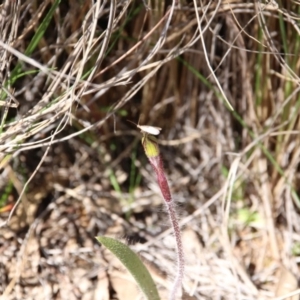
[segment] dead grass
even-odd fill
[[[147,263],[158,285],[163,299],[167,298],[174,269],[174,245],[158,188],[141,146],[139,134],[125,119],[164,128],[160,137],[162,155],[180,215],[187,262],[183,299],[283,299],[288,292],[299,295],[298,282],[300,246],[299,185],[299,4],[295,1],[261,3],[252,1],[181,1],[180,6],[174,1],[153,1],[146,7],[144,1],[96,1],[92,7],[92,1],[7,1],[0,5],[1,96],[0,167],[0,203],[3,208],[0,217],[0,291],[4,299],[136,299],[138,295],[130,277],[96,242],[95,235],[108,235],[127,240]],[[234,113],[226,107],[225,96],[234,109]]]

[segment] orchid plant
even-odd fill
[[[171,292],[169,298],[170,300],[174,300],[177,294],[181,291],[184,272],[184,256],[180,229],[174,203],[164,169],[157,140],[153,135],[159,135],[161,128],[143,125],[136,126],[141,129],[142,135],[142,144],[146,155],[156,174],[157,181],[161,191],[168,213],[176,242],[177,252],[177,271]],[[155,285],[149,273],[137,255],[132,252],[127,246],[113,239],[105,237],[97,237],[97,240],[101,243],[117,256],[128,270],[133,275],[144,294],[148,299],[154,300],[159,298]]]
[[[142,144],[146,155],[156,174],[158,184],[165,202],[168,213],[173,230],[176,242],[177,250],[177,271],[176,276],[170,296],[170,299],[175,299],[175,296],[178,290],[181,289],[184,272],[184,256],[180,229],[174,203],[164,169],[161,155],[160,154],[159,147],[156,138],[152,136],[145,132],[143,132]]]

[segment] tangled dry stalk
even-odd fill
[[[173,267],[174,247],[157,187],[135,137],[139,133],[131,129],[126,119],[137,120],[141,116],[140,123],[162,127],[161,149],[172,190],[178,205],[187,260],[183,299],[287,299],[297,299],[300,249],[299,186],[299,88],[299,3],[295,1],[200,1],[196,0],[174,1],[113,1],[5,0],[0,7],[0,65],[1,69],[0,192],[0,291],[3,299],[133,299],[139,295],[134,284],[113,258],[99,247],[93,236],[106,235],[129,239],[133,249],[143,257],[157,282],[163,299],[167,298]]]

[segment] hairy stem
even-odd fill
[[[178,289],[181,288],[183,278],[184,274],[184,256],[182,242],[180,229],[176,212],[174,208],[174,203],[175,202],[171,201],[170,202],[166,202],[166,204],[170,220],[172,225],[175,238],[176,242],[177,252],[177,269],[175,281],[174,280],[173,286],[169,299],[172,300],[174,299]]]
[[[158,145],[155,138],[149,137],[145,134],[142,140],[145,152],[157,176],[157,181],[158,183],[165,202],[173,230],[175,238],[177,250],[177,270],[175,279],[171,293],[169,299],[174,300],[177,292],[181,287],[184,274],[184,256],[180,229],[172,197],[167,179],[165,175],[162,159],[160,155]]]

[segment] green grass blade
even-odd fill
[[[155,284],[149,272],[137,254],[132,251],[128,246],[112,238],[100,236],[95,238],[114,254],[122,263],[130,273],[131,273],[141,290],[143,292],[147,299],[152,300],[159,300],[160,298]]]
[[[62,0],[56,0],[53,4],[46,16],[39,27],[38,28],[35,34],[27,48],[25,52],[26,55],[31,55],[32,53],[36,48],[42,37],[44,36],[45,32],[49,25],[55,11],[61,1]]]
[[[25,52],[25,55],[30,56],[36,48],[38,44],[44,35],[49,25],[55,11],[61,1],[62,0],[55,0],[53,4],[34,35],[27,48]],[[22,66],[20,62],[19,62],[14,69],[11,74],[11,80],[10,84],[12,85],[18,77],[19,73],[21,72]]]

